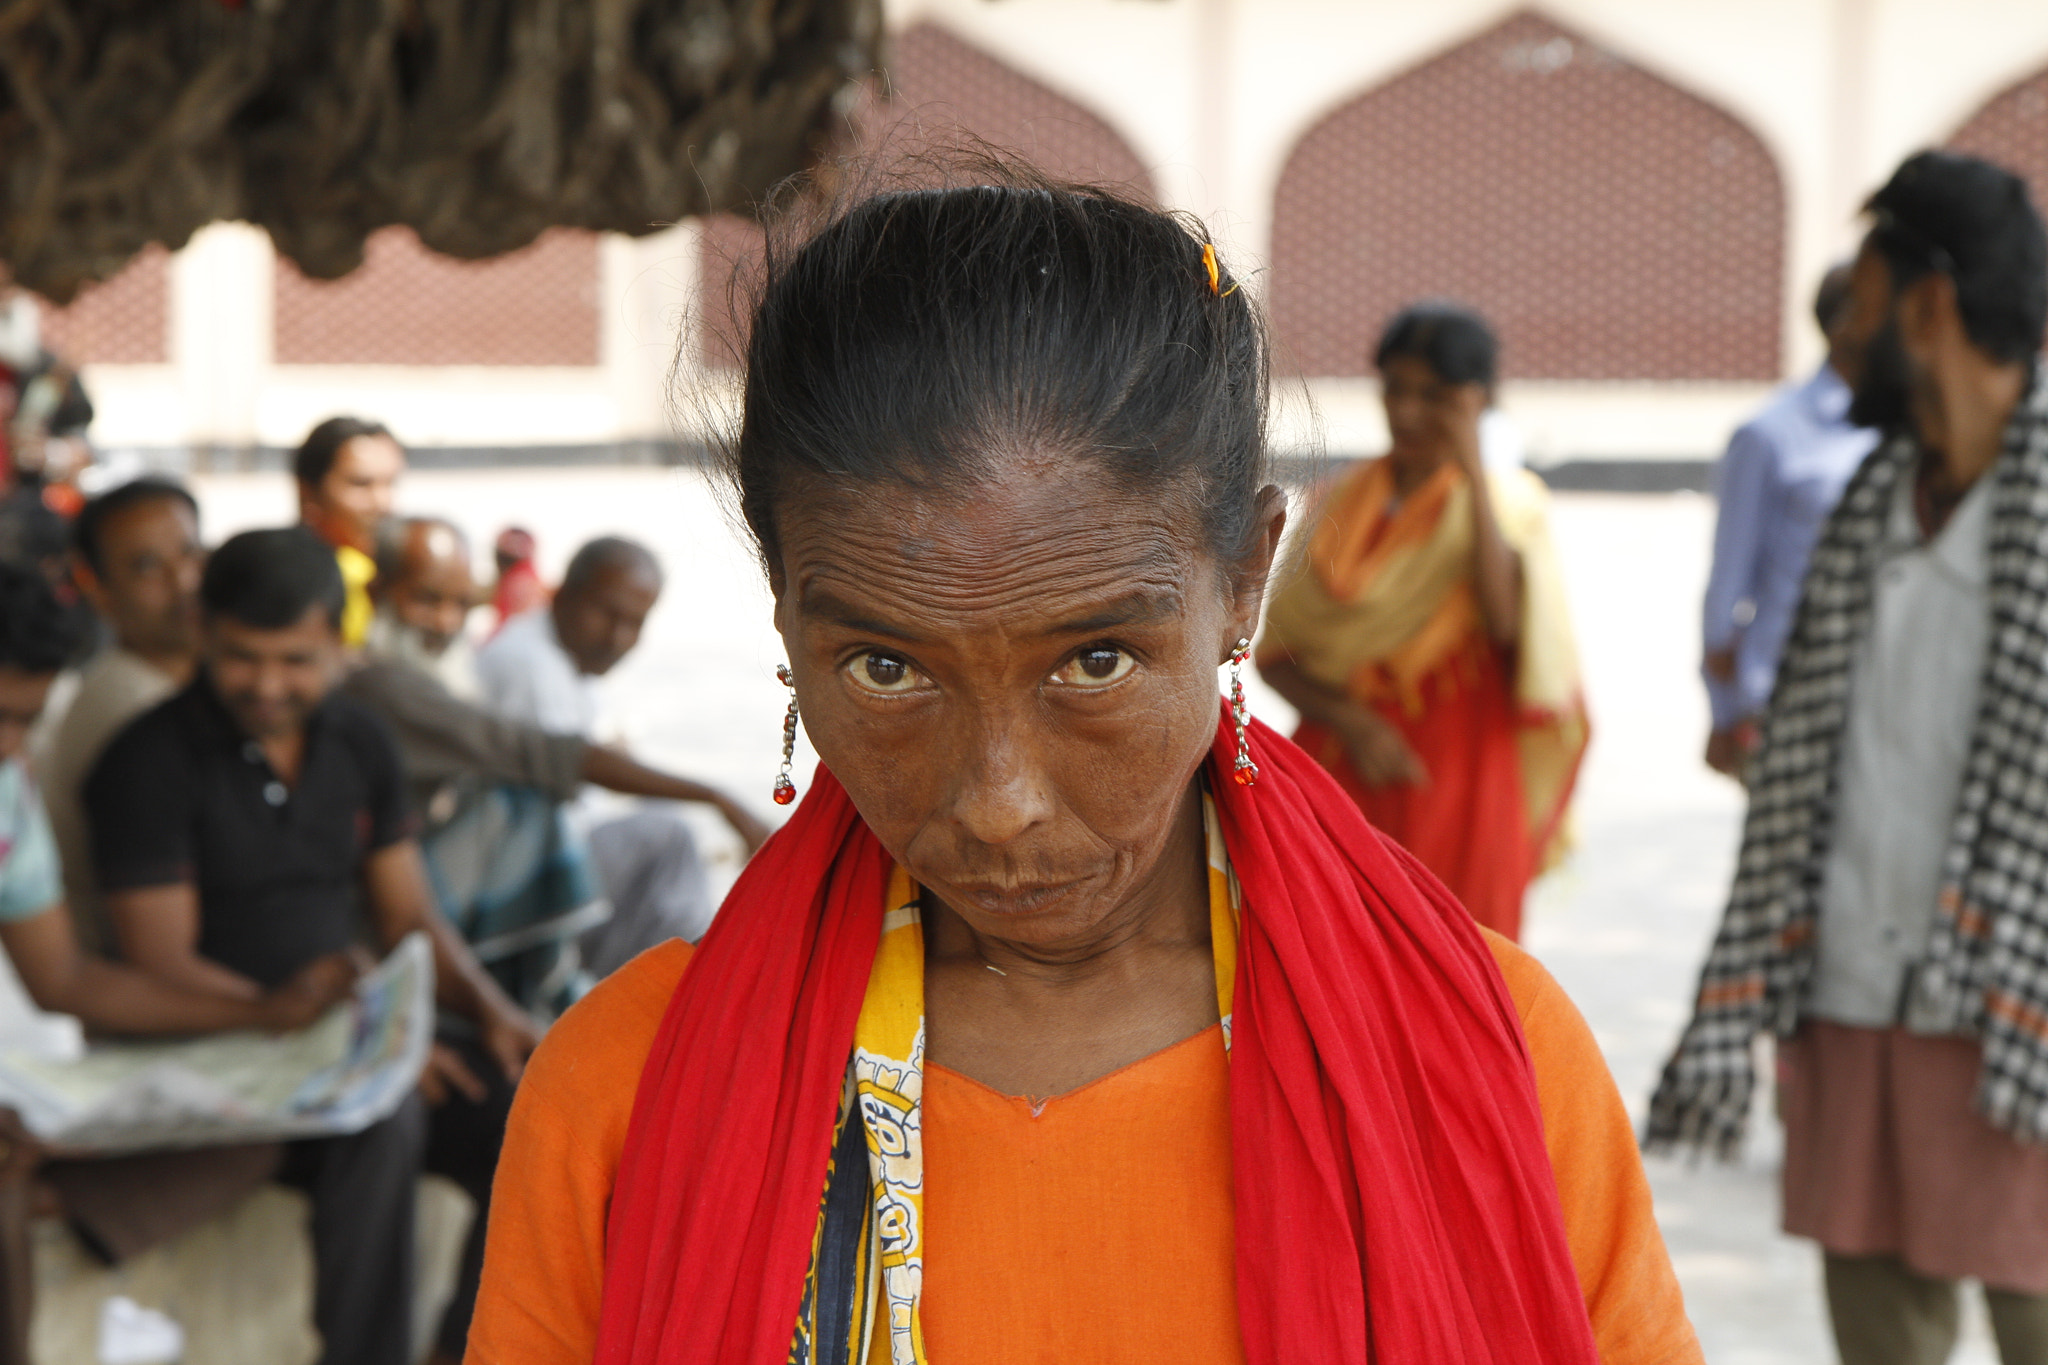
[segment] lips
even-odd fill
[[[1012,917],[1038,913],[1066,899],[1085,886],[1089,877],[1053,883],[958,885],[949,888],[967,906],[991,916]]]

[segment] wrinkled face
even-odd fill
[[[433,527],[416,534],[407,554],[405,574],[383,591],[395,616],[416,634],[428,654],[440,656],[461,631],[478,594],[465,544],[445,527]]]
[[[384,436],[359,436],[342,444],[324,479],[315,487],[301,486],[303,518],[332,544],[351,546],[366,553],[373,552],[376,526],[394,511],[396,482],[406,468],[405,454],[392,438]]]
[[[1477,423],[1487,404],[1487,389],[1481,384],[1455,384],[1444,381],[1424,359],[1412,356],[1391,356],[1382,371],[1382,399],[1390,436],[1389,457],[1399,466],[1426,474],[1450,456],[1460,423]]]
[[[965,497],[927,497],[899,487],[792,490],[778,507],[777,623],[787,645],[806,732],[889,853],[981,934],[1041,948],[1080,942],[1163,879],[1162,852],[1193,828],[1194,774],[1213,743],[1219,718],[1217,669],[1239,637],[1251,634],[1283,511],[1272,490],[1256,565],[1232,575],[1205,549],[1189,499],[1128,492],[1085,466],[1017,457]]]
[[[323,607],[313,607],[290,627],[266,631],[221,615],[209,616],[202,627],[203,656],[212,688],[244,734],[258,740],[278,738],[300,730],[337,681],[345,657],[337,627]]]
[[[609,565],[598,569],[572,592],[566,589],[554,599],[554,622],[559,640],[584,675],[604,675],[636,646],[646,620],[658,599],[662,585],[657,572],[649,565]]]
[[[101,570],[80,575],[95,608],[111,623],[122,645],[150,657],[189,655],[197,648],[199,613],[198,587],[204,560],[195,516],[180,499],[158,496],[124,509],[102,525],[100,539]]]
[[[56,673],[31,673],[6,665],[0,665],[0,763],[12,759],[22,751],[29,731],[40,717],[56,677]]]

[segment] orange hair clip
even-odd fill
[[[1202,259],[1212,293],[1221,298],[1226,298],[1237,291],[1241,282],[1234,282],[1229,290],[1221,289],[1221,272],[1219,260],[1213,244],[1204,242],[1202,249]]]

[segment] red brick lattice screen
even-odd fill
[[[2048,70],[2043,70],[1994,96],[1961,127],[1949,143],[1950,149],[1975,155],[2007,167],[2025,178],[2037,209],[2048,211]]]
[[[159,364],[169,360],[168,252],[154,244],[137,255],[122,270],[104,282],[87,286],[70,305],[61,308],[42,303],[42,333],[45,345],[73,364]]]
[[[1386,318],[1404,303],[1426,297],[1454,297],[1486,312],[1502,335],[1504,372],[1514,377],[1581,380],[1770,380],[1780,376],[1785,211],[1781,179],[1764,145],[1733,118],[1578,34],[1526,11],[1348,103],[1308,131],[1289,158],[1277,189],[1272,247],[1272,312],[1285,366],[1318,377],[1368,374],[1369,353]]]
[[[383,228],[367,241],[364,265],[336,282],[313,281],[280,257],[275,271],[274,359],[281,364],[375,364],[421,366],[591,366],[600,363],[598,234],[564,229],[552,230],[524,249],[479,262],[442,256],[422,246],[409,227]]]
[[[1058,178],[1113,185],[1152,199],[1154,191],[1146,168],[1130,145],[1100,117],[927,21],[895,34],[888,49],[888,99],[863,98],[852,119],[859,155],[881,154],[882,163],[929,148],[939,153],[968,139],[1017,157]],[[726,214],[705,220],[702,237],[700,354],[710,366],[729,367],[736,352],[737,330],[729,307],[733,274],[760,251],[761,230],[749,220]]]

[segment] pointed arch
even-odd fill
[[[104,281],[86,285],[71,303],[61,307],[39,300],[43,340],[53,350],[72,364],[145,364],[166,362],[169,358],[169,252],[154,243],[137,254],[120,271]]]
[[[1285,362],[1313,376],[1362,376],[1382,322],[1401,305],[1421,297],[1453,297],[1482,309],[1502,334],[1504,370],[1510,377],[1581,380],[1768,380],[1780,376],[1786,197],[1776,165],[1761,141],[1735,118],[1589,39],[1532,11],[1524,11],[1346,103],[1308,131],[1290,154],[1275,194],[1272,311]]]
[[[895,35],[886,50],[885,68],[864,91],[850,118],[854,155],[898,164],[928,148],[942,151],[965,141],[1020,159],[1057,179],[1115,186],[1149,201],[1156,198],[1151,175],[1127,140],[1098,115],[930,21],[920,22]],[[760,228],[735,215],[719,215],[704,220],[699,276],[700,319],[698,352],[705,363],[724,368],[737,353],[738,329],[729,307],[732,279],[760,249]]]
[[[1985,102],[1958,130],[1948,143],[1950,150],[1972,154],[2003,165],[2026,179],[2035,207],[2048,211],[2048,67],[2011,85]]]

